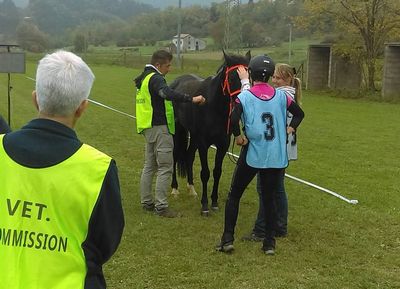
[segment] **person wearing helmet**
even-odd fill
[[[216,250],[227,253],[234,251],[234,231],[237,221],[240,199],[245,189],[258,172],[260,176],[261,197],[264,208],[265,226],[265,237],[263,241],[262,251],[268,255],[275,255],[276,210],[274,200],[274,195],[283,176],[288,163],[286,144],[287,134],[294,132],[304,118],[304,111],[284,91],[275,89],[267,83],[269,79],[273,74],[275,69],[274,61],[268,55],[260,55],[251,59],[248,69],[252,88],[242,91],[238,96],[235,107],[231,115],[231,122],[232,132],[235,137],[236,145],[243,146],[232,178],[231,186],[226,203],[224,229],[220,242],[217,246]],[[288,110],[293,116],[290,125],[286,126],[286,116]],[[243,134],[240,134],[240,120],[243,126]]]
[[[275,70],[272,79],[273,86],[280,90],[284,90],[296,103],[301,104],[301,83],[300,79],[296,77],[296,73],[294,67],[284,63],[275,64]],[[277,213],[277,219],[275,237],[283,237],[287,236],[288,202],[284,184],[284,175],[283,175],[275,195],[275,201]],[[257,174],[257,190],[260,199],[258,212],[256,220],[252,230],[249,234],[244,235],[241,239],[243,241],[249,241],[262,242],[265,235],[265,229],[264,208],[262,204],[260,182],[259,174]],[[295,133],[288,134],[287,145],[288,161],[297,160],[297,138]],[[238,68],[238,73],[242,83],[242,90],[250,89],[249,76],[247,70],[243,67]],[[287,113],[287,123],[290,123],[292,116],[290,112]]]

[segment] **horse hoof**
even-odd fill
[[[176,188],[172,189],[171,196],[174,196],[172,197],[177,198],[179,196],[180,192],[176,189],[174,189]]]
[[[201,216],[204,217],[209,217],[209,210],[201,210]]]
[[[214,206],[211,206],[211,210],[215,212],[219,211],[219,209],[218,205]]]
[[[195,190],[194,185],[187,184],[187,188],[189,196],[191,196],[197,199],[198,197],[198,195],[196,191]]]
[[[211,207],[212,211],[217,212],[215,211],[219,211],[219,209],[218,202],[214,201],[216,202],[213,201]]]
[[[198,199],[198,196],[196,192],[192,193],[193,192],[189,192],[189,196],[194,197],[192,198]]]

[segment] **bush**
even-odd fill
[[[48,47],[48,36],[44,32],[40,31],[38,27],[31,23],[26,22],[22,22],[17,28],[17,41],[20,46],[24,49],[31,52],[44,52]]]
[[[76,34],[74,40],[74,51],[77,52],[82,52],[86,51],[87,47],[86,43],[86,39],[84,35],[82,34]]]

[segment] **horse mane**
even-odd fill
[[[200,88],[204,79],[194,74],[188,74],[177,77],[170,85],[171,89],[184,92],[192,96],[197,96],[200,92]]]

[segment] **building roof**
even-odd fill
[[[181,32],[180,36],[181,38],[185,38],[192,35],[188,34],[182,34]],[[176,35],[172,38],[178,38],[178,35]]]

